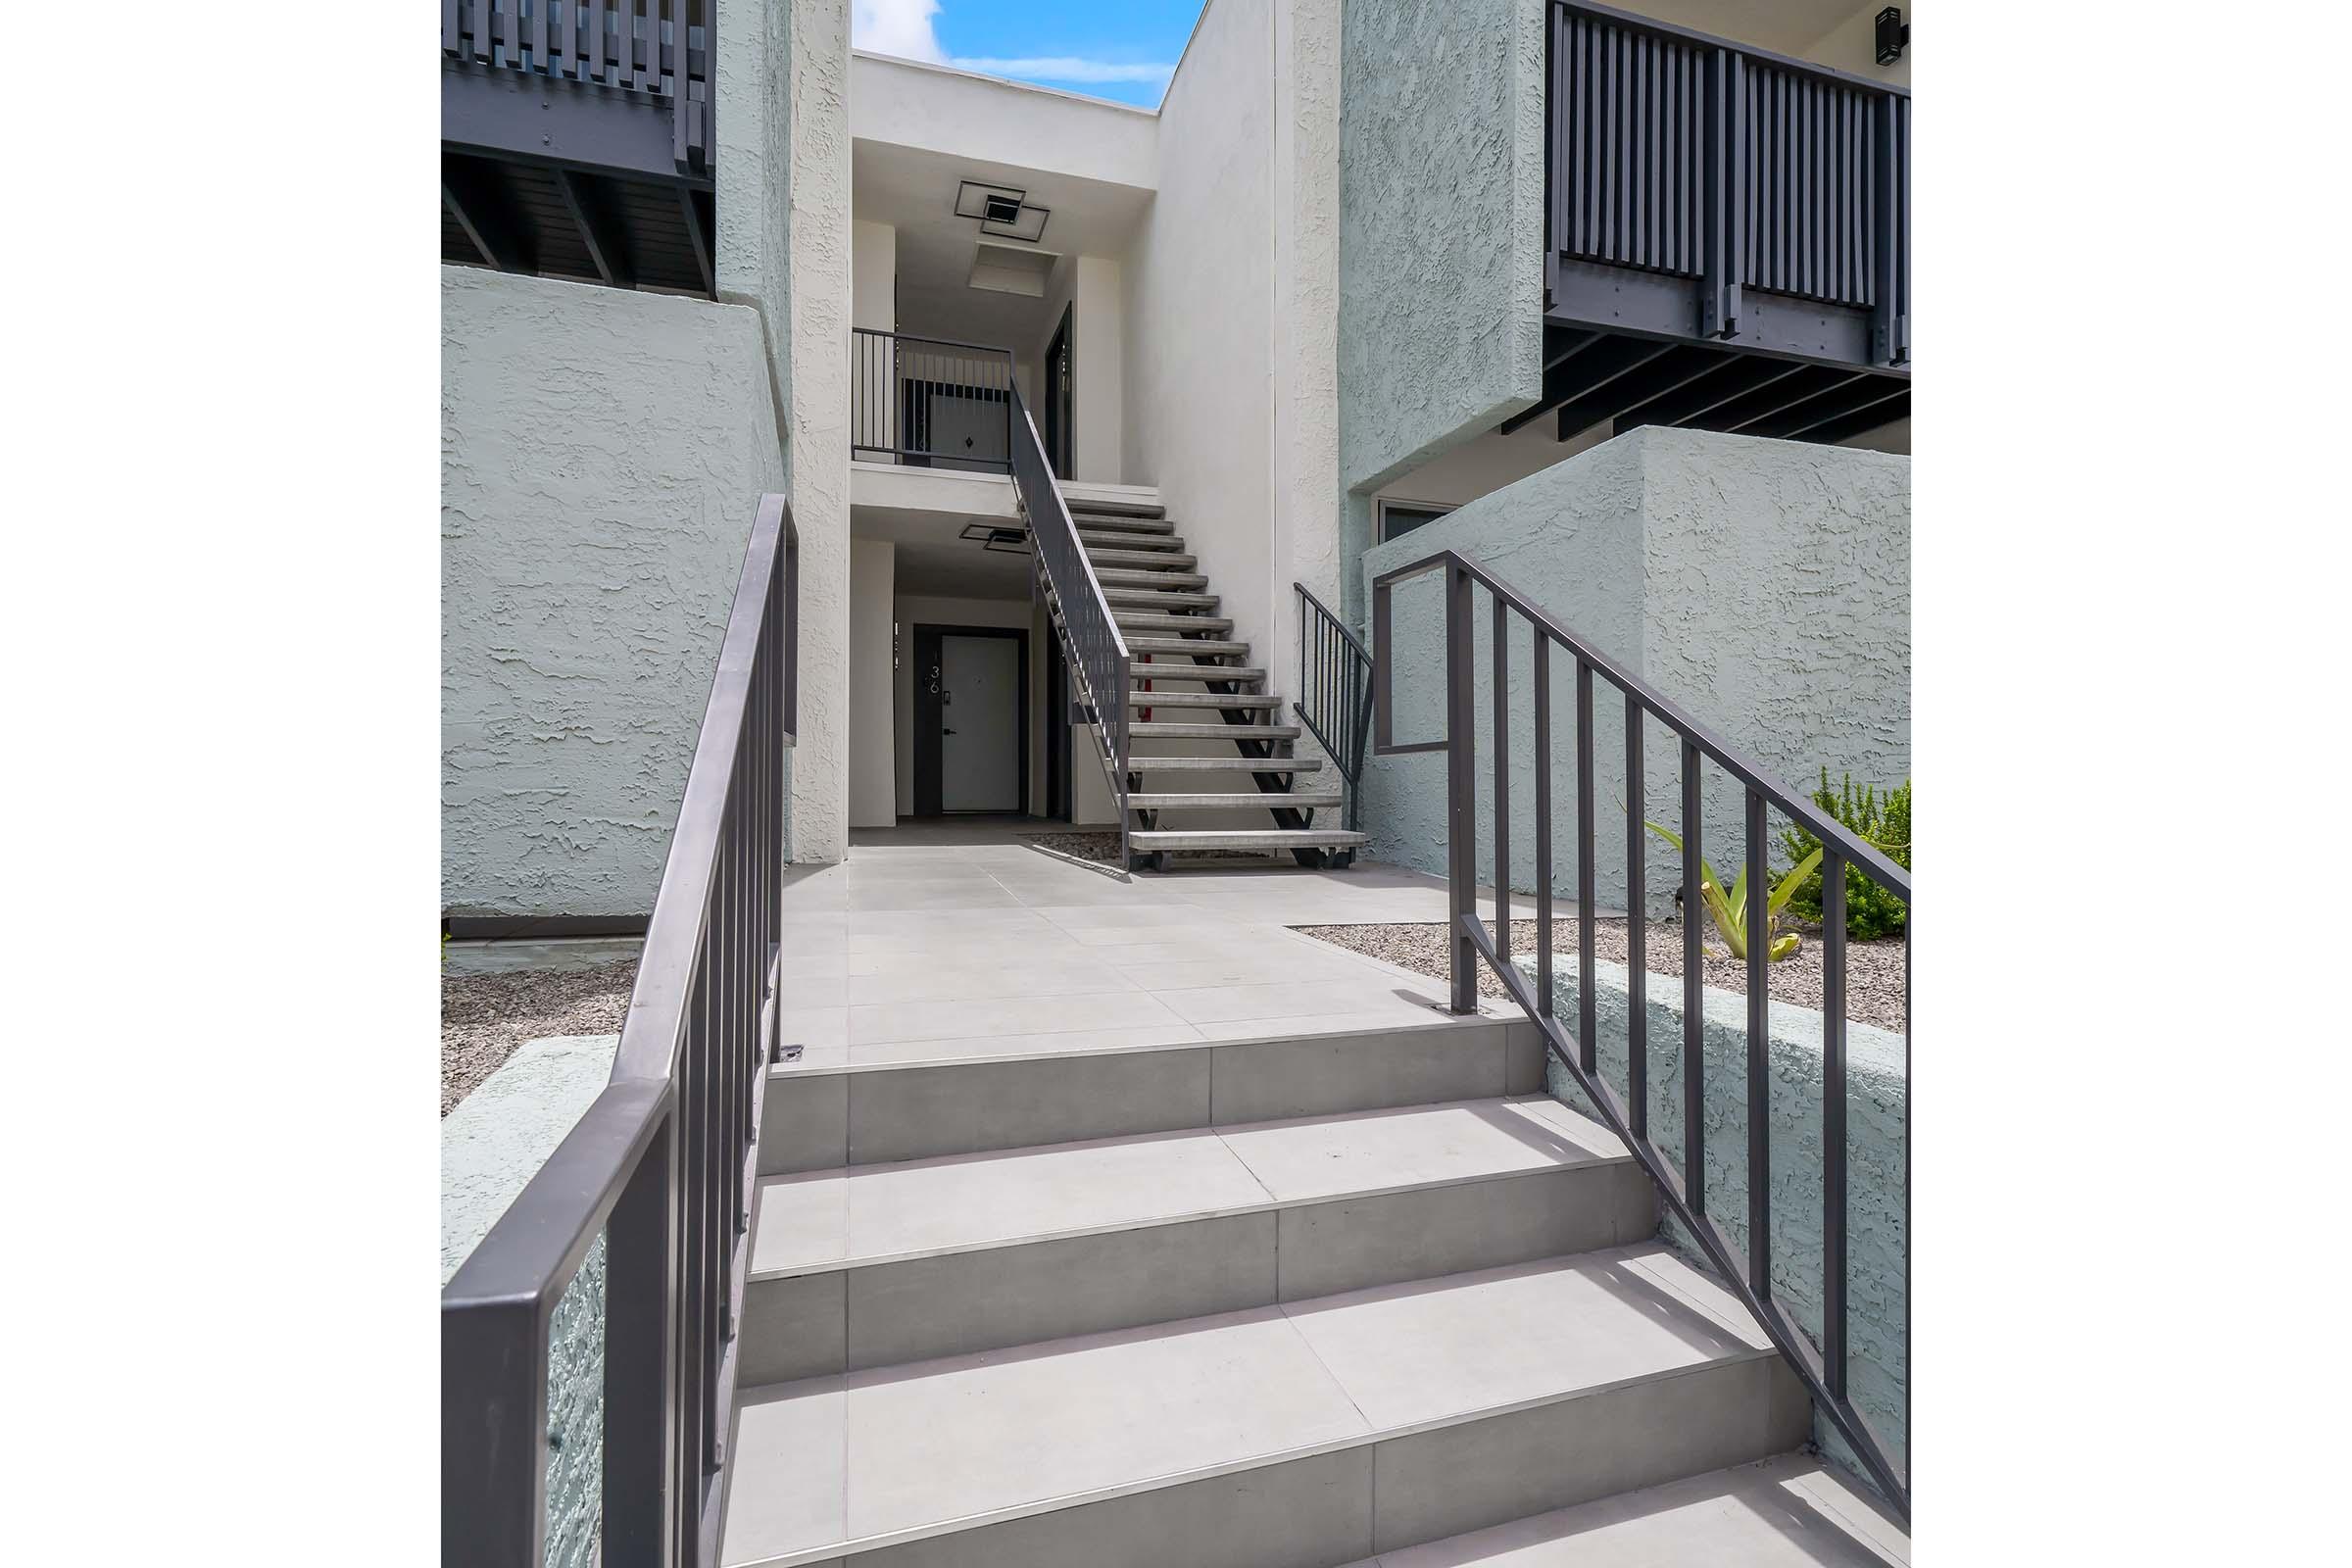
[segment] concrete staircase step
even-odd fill
[[[1337,808],[1343,804],[1343,797],[1338,793],[1279,792],[1130,792],[1127,802],[1131,808],[1170,809],[1175,808],[1280,808],[1306,810],[1323,808]]]
[[[1875,1500],[1814,1455],[1792,1452],[1652,1487],[1361,1560],[1349,1568],[1643,1568],[1654,1564],[1736,1565],[1740,1568],[1900,1568],[1910,1562],[1909,1536]]]
[[[1303,829],[1203,829],[1130,831],[1127,842],[1137,851],[1257,850],[1285,851],[1304,848],[1357,849],[1367,841],[1365,833],[1334,829],[1309,828]]]
[[[1158,590],[1104,586],[1104,599],[1115,608],[1123,606],[1154,610],[1195,610],[1213,612],[1219,606],[1220,599],[1218,595],[1183,590]]]
[[[1180,552],[1108,547],[1086,544],[1087,557],[1100,568],[1104,565],[1152,571],[1188,571],[1198,564],[1193,556]]]
[[[1205,589],[1208,579],[1202,574],[1170,570],[1147,570],[1102,565],[1097,561],[1096,578],[1105,590],[1115,587],[1154,589]]]
[[[1115,532],[1140,536],[1167,535],[1174,532],[1174,523],[1163,515],[1146,516],[1114,513],[1073,503],[1070,509],[1073,521],[1081,530]]]
[[[1149,691],[1138,689],[1129,692],[1130,710],[1140,707],[1151,708],[1217,710],[1272,710],[1281,708],[1283,699],[1276,696],[1247,696],[1200,692]]]
[[[1165,506],[1145,502],[1112,500],[1067,493],[1065,488],[1065,501],[1073,517],[1115,519],[1140,525],[1166,519]]]
[[[1261,723],[1240,724],[1155,719],[1129,723],[1130,734],[1139,738],[1242,740],[1296,740],[1300,732],[1299,726]]]
[[[1802,1388],[1728,1295],[1654,1241],[1025,1347],[741,1390],[721,1561],[732,1568],[927,1563],[971,1568],[1240,1568],[1347,1562],[1794,1449],[1810,1430]]]
[[[1130,610],[1113,606],[1113,619],[1123,631],[1131,629],[1183,633],[1193,631],[1227,633],[1233,629],[1233,621],[1229,618],[1191,614],[1156,613],[1149,611]]]
[[[1124,638],[1131,654],[1141,653],[1247,658],[1251,650],[1249,642],[1200,638],[1197,639],[1149,635]]]
[[[1433,1010],[1429,1024],[1314,1035],[1274,1033],[1247,1042],[1189,1041],[1109,1053],[1079,1046],[1056,1048],[1051,1035],[1039,1035],[1035,1050],[1018,1057],[921,1056],[855,1063],[836,1058],[775,1065],[766,1075],[759,1162],[760,1176],[977,1153],[981,1152],[1541,1092],[1544,1054],[1535,1027],[1518,1018],[1454,1018]]]
[[[1182,537],[1171,533],[1142,533],[1123,529],[1096,527],[1082,521],[1077,530],[1082,543],[1091,546],[1099,545],[1116,549],[1162,552],[1181,552],[1185,546]]]
[[[1129,770],[1134,773],[1195,772],[1299,773],[1317,771],[1324,766],[1322,760],[1314,758],[1288,758],[1254,759],[1235,757],[1162,757],[1146,755],[1129,757]]]
[[[1133,679],[1150,681],[1156,687],[1173,683],[1187,685],[1212,683],[1247,685],[1263,684],[1267,671],[1260,667],[1217,663],[1201,664],[1186,662],[1159,661],[1148,662],[1138,660],[1132,666]],[[1149,697],[1165,697],[1166,693],[1140,693]]]
[[[1532,1095],[1128,1137],[765,1178],[761,1184],[738,1356],[745,1383],[788,1381],[1133,1327],[1649,1240],[1658,1224],[1654,1188],[1614,1135],[1545,1095]]]

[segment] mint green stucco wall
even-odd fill
[[[1910,771],[1909,458],[1850,449],[1651,427],[1618,437],[1487,496],[1362,558],[1359,593],[1380,573],[1449,547],[1480,563],[1800,791],[1825,767],[1882,785],[1902,781]],[[1361,787],[1368,857],[1442,874],[1446,840],[1445,759],[1428,755],[1369,759]],[[1393,590],[1396,738],[1409,742],[1443,735],[1444,606],[1435,574]],[[1624,698],[1595,683],[1596,893],[1603,907],[1622,908],[1625,896]],[[1524,622],[1514,620],[1509,656],[1513,887],[1534,887],[1533,659]],[[1574,662],[1556,653],[1552,662],[1555,890],[1574,893]],[[1479,875],[1493,881],[1491,609],[1482,589],[1475,612]],[[1719,768],[1703,769],[1705,855],[1729,879],[1739,858],[1742,794]],[[1653,719],[1644,723],[1644,814],[1670,824],[1679,819],[1679,755],[1673,734]],[[1667,909],[1680,862],[1663,843],[1647,852],[1650,912]]]
[[[1343,574],[1353,594],[1354,564],[1368,538],[1362,498],[1379,485],[1534,402],[1541,389],[1544,55],[1542,0],[1346,0],[1342,22],[1339,381]]]

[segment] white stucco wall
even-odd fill
[[[897,682],[893,670],[895,592],[895,545],[888,540],[852,540],[850,826],[886,828],[895,824],[897,806],[895,770]]]
[[[1906,779],[1910,769],[1909,459],[1854,449],[1654,428],[1632,432],[1516,483],[1365,555],[1363,592],[1374,576],[1449,546],[1480,562],[1798,790],[1810,789],[1821,767],[1884,786]],[[1639,792],[1626,787],[1623,698],[1595,683],[1596,895],[1610,908],[1624,901],[1625,804],[1641,798],[1651,820],[1679,821],[1679,758],[1673,735],[1653,720],[1644,723],[1644,780]],[[1370,857],[1442,873],[1446,828],[1444,757],[1429,755],[1371,759],[1363,786]],[[1392,616],[1398,741],[1443,736],[1443,593],[1435,575],[1396,587]],[[1524,623],[1514,620],[1510,655],[1513,886],[1534,886],[1532,663]],[[1573,660],[1552,656],[1555,890],[1573,897],[1575,841]],[[1493,878],[1491,610],[1482,590],[1476,602],[1479,875]],[[1739,860],[1741,792],[1711,764],[1703,771],[1705,856],[1729,879]],[[1665,844],[1647,850],[1652,912],[1668,907],[1680,861]],[[1784,863],[1776,832],[1767,842],[1774,863]]]
[[[852,318],[853,325],[886,332],[895,330],[896,228],[888,223],[855,220],[853,223],[853,299]]]
[[[651,910],[758,497],[784,484],[758,316],[744,307],[453,267],[442,269],[443,906],[460,915],[642,916]]]
[[[858,139],[928,150],[969,162],[1053,171],[1089,179],[1150,189],[1157,157],[1158,119],[1129,106],[941,67],[859,52],[853,63],[852,129]],[[943,206],[956,195],[952,187],[942,195]]]
[[[1241,636],[1265,649],[1272,629],[1270,537],[1274,230],[1270,174],[1273,109],[1271,0],[1209,0],[1162,105],[1158,193],[1135,242],[1128,294],[1129,329],[1125,479],[1157,486]]]
[[[850,596],[849,403],[848,350],[852,307],[848,0],[769,0],[790,12],[788,131],[789,252],[786,338],[793,369],[785,396],[793,505],[801,538],[800,723],[793,773],[794,858],[800,861],[836,861],[846,855],[850,760],[849,603]]]

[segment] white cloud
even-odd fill
[[[1175,68],[1168,64],[1111,62],[1069,57],[980,58],[948,56],[938,41],[934,20],[940,10],[939,0],[851,0],[852,43],[857,48],[917,61],[942,64],[984,74],[1021,79],[1078,83],[1166,83]]]
[[[946,57],[936,37],[933,20],[940,8],[937,0],[851,0],[852,46],[888,55],[942,64]]]
[[[957,68],[987,74],[1034,79],[1091,83],[1135,82],[1164,83],[1171,77],[1175,67],[1168,64],[1104,62],[1071,57],[1035,57],[1004,59],[958,57],[950,62]]]

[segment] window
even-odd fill
[[[1376,502],[1376,543],[1395,539],[1437,519],[1456,509],[1451,506],[1383,499]]]

